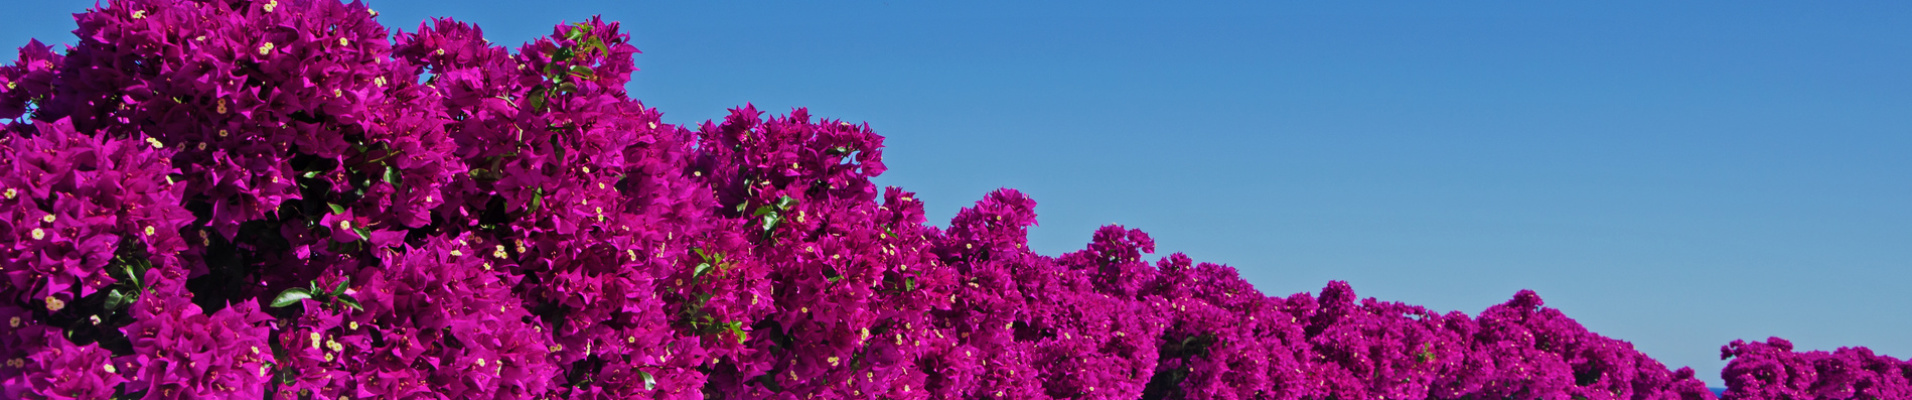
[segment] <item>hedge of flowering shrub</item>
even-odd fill
[[[994,192],[941,228],[925,224],[922,201],[897,188],[876,188],[869,179],[883,172],[882,139],[865,125],[814,118],[801,108],[769,119],[748,106],[696,127],[674,126],[623,92],[636,50],[614,22],[569,23],[514,51],[488,43],[476,26],[440,19],[393,37],[366,6],[326,0],[123,0],[76,16],[78,44],[60,52],[32,41],[0,73],[0,292],[0,398],[545,399],[703,398],[1070,399],[1713,399],[1690,369],[1670,370],[1622,341],[1594,334],[1526,291],[1475,316],[1357,297],[1347,283],[1331,282],[1318,295],[1264,296],[1227,268],[1177,254],[1149,262],[1154,242],[1142,231],[1104,226],[1083,250],[1050,258],[1027,249],[1035,202],[1012,189]],[[1776,339],[1726,346],[1728,399],[1912,398],[1912,364],[1861,349],[1804,353]]]

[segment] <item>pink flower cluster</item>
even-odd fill
[[[440,19],[392,36],[364,4],[321,0],[125,0],[76,16],[78,44],[59,52],[34,41],[0,75],[0,310],[0,398],[538,399],[715,398],[840,399],[1711,399],[1690,368],[1672,371],[1623,342],[1590,332],[1527,291],[1474,317],[1357,297],[1347,284],[1333,281],[1318,295],[1264,296],[1225,266],[1195,262],[1180,253],[1149,262],[1155,243],[1142,231],[1104,226],[1081,251],[1050,258],[1027,248],[1036,202],[1013,190],[997,190],[941,228],[926,224],[921,200],[898,188],[877,188],[869,180],[884,171],[882,138],[863,125],[812,117],[803,109],[770,119],[748,106],[697,127],[673,126],[623,92],[636,50],[614,22],[569,23],[514,51],[489,43],[476,26]],[[1905,398],[1912,366],[1861,349],[1801,354],[1778,341],[1729,345],[1728,398]]]
[[[1830,353],[1822,351],[1794,352],[1791,341],[1775,337],[1763,343],[1737,340],[1721,348],[1721,358],[1732,360],[1721,374],[1730,388],[1723,398],[1729,399],[1912,399],[1912,362],[1875,354],[1865,347],[1839,349]]]

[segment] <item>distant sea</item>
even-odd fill
[[[1710,390],[1717,395],[1723,395],[1726,390],[1725,388],[1709,388],[1709,391]]]

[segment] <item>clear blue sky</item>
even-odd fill
[[[747,101],[774,113],[805,105],[821,116],[868,122],[888,139],[886,184],[920,192],[936,224],[998,187],[1020,188],[1038,200],[1041,226],[1032,233],[1033,248],[1048,255],[1080,249],[1096,226],[1113,222],[1150,231],[1162,251],[1234,266],[1267,294],[1314,292],[1333,279],[1350,281],[1360,295],[1475,313],[1527,287],[1595,331],[1626,340],[1672,366],[1693,365],[1710,385],[1720,385],[1718,347],[1734,339],[1783,336],[1810,350],[1862,345],[1904,359],[1912,352],[1912,114],[1912,3],[1904,2],[1471,2],[1204,2],[1200,5],[1107,2],[802,2],[482,1],[373,1],[388,27],[412,30],[429,15],[478,22],[494,42],[516,44],[550,32],[552,24],[600,15],[623,22],[642,51],[630,91],[676,123],[703,122]],[[14,48],[30,37],[71,44],[71,18],[93,0],[61,0],[9,5],[0,42]]]

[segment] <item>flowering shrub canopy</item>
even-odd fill
[[[441,18],[392,36],[365,5],[327,0],[125,0],[76,16],[78,44],[61,51],[31,41],[0,73],[0,320],[0,398],[545,399],[707,398],[828,399],[1711,399],[1690,368],[1672,371],[1623,342],[1590,332],[1526,291],[1475,316],[1357,297],[1345,282],[1332,282],[1318,295],[1264,296],[1229,268],[1176,254],[1150,262],[1154,242],[1142,231],[1104,226],[1083,250],[1051,258],[1028,250],[1027,228],[1036,224],[1035,201],[1011,189],[994,192],[941,228],[926,224],[922,201],[902,189],[874,187],[870,179],[884,172],[882,138],[865,125],[812,117],[803,109],[769,119],[749,105],[696,127],[671,125],[623,91],[636,51],[617,24],[596,20],[556,26],[552,34],[512,50],[490,44],[476,26]],[[1860,348],[1796,354],[1783,339],[1727,345],[1729,398],[1912,398],[1912,364]]]

